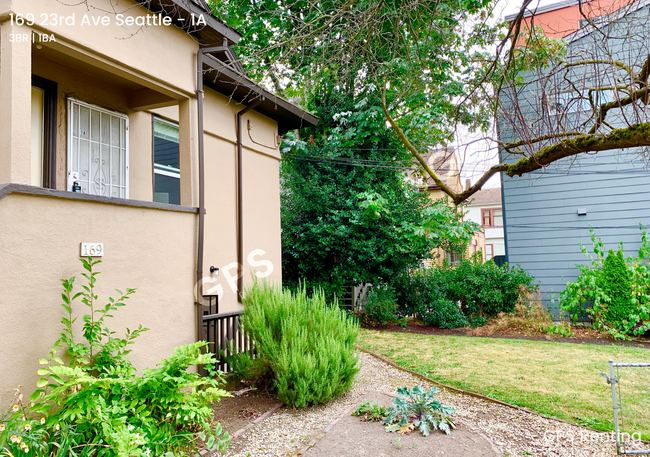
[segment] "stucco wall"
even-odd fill
[[[140,368],[155,365],[161,358],[169,355],[175,346],[195,341],[195,322],[193,290],[196,243],[196,214],[16,194],[11,194],[0,200],[0,306],[3,318],[0,324],[0,345],[2,352],[0,363],[0,397],[21,383],[28,390],[35,388],[38,359],[44,356],[61,331],[61,290],[60,279],[75,276],[78,288],[83,282],[83,269],[79,259],[81,242],[104,242],[105,253],[98,268],[100,272],[96,290],[103,305],[109,296],[116,296],[114,289],[137,288],[137,292],[127,301],[127,305],[116,313],[111,328],[121,333],[127,326],[132,329],[140,324],[151,329],[139,338],[129,358]],[[84,312],[84,306],[78,301],[76,308],[79,314]]]
[[[206,218],[204,265],[204,294],[220,295],[220,312],[230,312],[241,308],[236,295],[237,260],[237,211],[236,200],[237,182],[235,118],[237,112],[245,107],[210,89],[206,89],[204,115]],[[243,116],[243,201],[244,213],[243,224],[244,284],[250,283],[253,272],[262,274],[267,280],[281,282],[280,195],[279,172],[279,152],[274,143],[274,138],[277,133],[277,123],[257,112],[250,112]],[[151,111],[170,120],[178,121],[178,110],[170,107]],[[210,265],[220,268],[219,274],[210,274]],[[252,129],[248,135],[248,120]],[[261,144],[255,144],[251,139]]]
[[[35,19],[34,30],[42,33],[55,34],[57,44],[42,44],[46,46],[59,49],[67,53],[81,53],[98,54],[106,64],[119,63],[131,69],[132,76],[161,81],[178,89],[193,93],[195,82],[195,52],[198,46],[195,40],[185,32],[173,25],[167,26],[150,26],[146,27],[119,25],[117,14],[135,18],[149,14],[148,9],[129,0],[112,1],[108,0],[88,0],[88,2],[60,2],[48,0],[12,0],[10,8],[14,13],[25,15],[32,13]],[[95,24],[91,20],[107,16],[110,20],[109,25]],[[91,25],[81,25],[85,15],[91,21]],[[73,44],[72,49],[62,50],[66,44]],[[67,20],[74,15],[74,26]],[[7,11],[0,11],[1,15]],[[56,14],[56,21],[52,19]]]
[[[32,388],[36,380],[34,363],[45,354],[60,332],[60,279],[80,274],[79,242],[103,242],[107,251],[100,268],[99,292],[135,286],[139,290],[117,320],[118,327],[143,325],[152,329],[141,336],[131,359],[140,367],[153,365],[178,345],[196,340],[195,308],[197,237],[197,214],[128,207],[60,198],[12,194],[0,200],[0,308],[5,318],[0,324],[0,344],[5,355],[0,362],[0,396],[19,384]],[[67,185],[67,96],[129,115],[129,167],[130,199],[152,201],[152,114],[157,113],[180,123],[182,204],[198,206],[198,139],[195,61],[198,45],[192,37],[174,27],[152,27],[137,31],[113,27],[93,28],[54,26],[34,31],[55,33],[58,43],[11,47],[13,53],[34,65],[3,67],[7,88],[18,80],[20,93],[9,100],[17,108],[4,115],[17,126],[1,130],[10,133],[29,125],[29,75],[35,74],[58,83],[56,187],[62,191]],[[205,137],[206,231],[204,256],[205,292],[221,295],[220,312],[226,312],[241,308],[231,285],[236,279],[236,189],[236,113],[245,107],[207,88],[205,95]],[[244,278],[250,282],[251,266],[271,280],[281,281],[279,154],[275,140],[278,123],[256,112],[244,115]],[[6,12],[77,14],[77,22],[88,11],[82,6],[67,6],[48,0],[0,0],[0,22],[7,19]],[[11,135],[11,142],[0,151],[0,160],[8,159],[12,173],[0,173],[0,182],[28,182],[11,178],[29,172],[29,141],[18,135]],[[133,105],[142,89],[173,99],[173,106],[157,109]],[[91,0],[91,16],[110,5],[109,0]],[[128,0],[120,0],[119,5],[133,7],[129,14],[141,14],[147,11]],[[210,275],[209,266],[221,268],[221,275]],[[2,62],[15,63],[7,57]]]

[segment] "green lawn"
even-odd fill
[[[442,383],[485,395],[544,414],[601,430],[609,431],[613,429],[613,418],[610,387],[599,372],[608,373],[608,359],[618,362],[650,362],[650,350],[636,347],[609,346],[453,336],[434,336],[361,330],[360,346],[388,357],[401,366],[416,371]],[[624,418],[627,431],[641,433],[647,439],[650,435],[650,369],[643,368],[636,371],[622,368],[619,375],[624,382],[623,393],[626,407]]]

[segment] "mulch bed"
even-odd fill
[[[253,390],[240,395],[235,395],[232,397],[225,397],[213,405],[214,413],[214,422],[220,422],[225,432],[228,431],[231,436],[238,430],[244,428],[265,413],[275,406],[280,403],[276,396],[266,393],[268,392]]]
[[[430,335],[453,336],[463,336],[485,338],[520,339],[538,341],[548,341],[579,344],[613,345],[650,348],[650,337],[640,337],[630,341],[618,341],[607,335],[588,328],[572,327],[574,337],[561,337],[557,335],[550,335],[543,333],[536,333],[518,329],[512,329],[500,330],[492,334],[488,330],[482,331],[485,327],[474,329],[470,328],[442,329],[416,322],[410,322],[406,328],[393,324],[370,326],[372,325],[362,325],[363,328],[384,331]]]

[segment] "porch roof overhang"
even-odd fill
[[[237,102],[247,105],[256,100],[262,99],[261,103],[256,106],[254,110],[278,122],[278,133],[281,135],[291,130],[317,125],[318,118],[286,100],[268,91],[220,60],[208,54],[204,56],[203,65],[203,80],[205,85],[221,93],[230,97]]]
[[[215,43],[222,43],[225,37],[230,43],[235,44],[240,40],[241,36],[236,30],[221,21],[213,15],[207,6],[199,6],[204,3],[196,0],[134,0],[138,3],[147,8],[154,13],[159,13],[165,16],[172,18],[174,25],[192,35],[203,45],[209,45]],[[197,17],[202,16],[205,20],[205,24],[192,25],[192,16]]]

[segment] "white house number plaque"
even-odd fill
[[[82,242],[80,246],[80,253],[81,257],[102,257],[104,252],[104,247],[103,243],[84,243]]]

